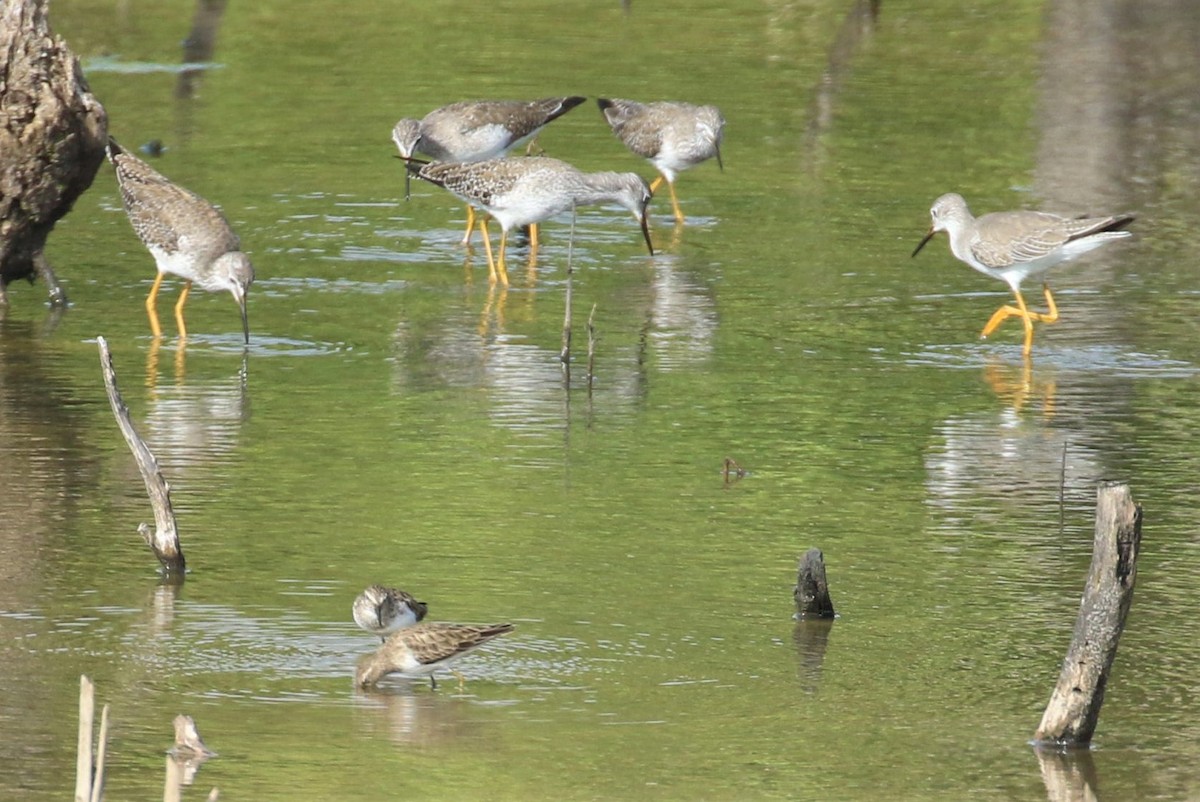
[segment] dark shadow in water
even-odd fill
[[[805,619],[796,621],[793,633],[793,640],[798,655],[797,674],[803,691],[812,694],[819,690],[824,661],[833,624],[833,619]]]
[[[52,356],[44,351],[45,341],[32,322],[11,320],[0,311],[0,452],[3,456],[3,491],[0,495],[0,609],[21,610],[38,605],[37,594],[48,586],[44,577],[38,578],[38,567],[47,567],[45,549],[62,549],[63,522],[75,518],[77,501],[94,489],[100,469],[93,449],[89,448],[84,430],[90,417],[81,414],[71,387],[48,368]]]
[[[217,35],[226,6],[226,0],[197,0],[191,31],[183,43],[183,61],[184,65],[202,64],[212,61],[215,50]],[[198,88],[199,80],[205,71],[201,66],[180,71],[174,97],[181,100],[189,100],[193,98]]]
[[[850,74],[856,57],[873,34],[879,18],[881,0],[855,0],[851,8],[840,27],[829,52],[827,64],[820,77],[814,92],[804,138],[805,146],[803,150],[806,162],[810,167],[818,161],[821,136],[833,127],[838,95]]]

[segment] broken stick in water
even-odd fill
[[[810,548],[799,561],[797,581],[793,594],[797,609],[796,619],[819,618],[835,618],[835,611],[829,594],[822,552],[816,548]]]
[[[182,580],[185,570],[185,560],[179,540],[169,493],[170,489],[159,468],[155,457],[133,427],[128,410],[123,401],[117,388],[115,372],[107,343],[103,337],[97,337],[101,364],[109,402],[120,429],[135,458],[143,478],[155,518],[155,527],[153,532],[146,523],[139,524],[138,530],[157,557],[167,575]]]
[[[1141,537],[1142,509],[1133,502],[1129,486],[1123,483],[1103,483],[1098,488],[1092,561],[1072,640],[1062,667],[1059,680],[1033,739],[1040,744],[1059,746],[1082,746],[1090,742],[1096,727],[1109,675],[1132,599]]]

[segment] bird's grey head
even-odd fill
[[[970,213],[965,201],[958,193],[947,193],[937,199],[931,208],[931,226],[928,232],[915,249],[911,255],[915,257],[930,239],[939,231],[947,231],[970,218]]]
[[[405,118],[398,121],[393,128],[392,139],[398,148],[401,157],[406,159],[413,158],[420,138],[420,126],[419,121]]]
[[[210,291],[219,291],[223,290],[231,292],[240,309],[242,320],[245,342],[249,343],[249,333],[246,306],[246,296],[254,278],[254,271],[248,255],[241,251],[230,251],[223,254],[212,263],[212,270],[204,277],[203,288]]]
[[[931,208],[932,230],[937,231],[948,230],[954,223],[964,221],[970,214],[966,203],[962,196],[956,193],[948,193],[938,198]]]

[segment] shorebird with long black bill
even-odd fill
[[[158,272],[145,305],[154,338],[162,337],[162,332],[156,309],[157,296],[164,276],[170,274],[186,280],[174,309],[179,337],[187,337],[183,309],[193,282],[206,291],[229,291],[239,306],[245,343],[250,343],[246,303],[247,292],[254,279],[254,271],[249,258],[241,249],[240,241],[221,212],[204,198],[174,183],[122,148],[110,137],[106,153],[114,166],[125,210],[136,234],[155,259]]]
[[[1008,317],[1017,316],[1022,319],[1025,331],[1023,354],[1031,354],[1033,338],[1033,322],[1053,323],[1058,320],[1058,310],[1047,283],[1042,285],[1049,310],[1045,313],[1029,311],[1020,290],[1021,282],[1032,276],[1043,276],[1051,267],[1074,258],[1109,242],[1131,236],[1131,232],[1123,230],[1136,219],[1128,214],[1099,217],[1068,218],[1043,212],[1019,210],[990,213],[976,218],[970,212],[962,196],[951,192],[938,198],[931,207],[932,227],[911,254],[914,258],[936,233],[946,230],[954,257],[982,273],[1006,282],[1014,294],[1018,306],[1004,305],[995,312],[982,330],[981,337],[986,338]]]
[[[442,187],[469,204],[481,208],[500,223],[502,228],[498,259],[494,260],[485,217],[479,220],[488,259],[490,280],[508,284],[505,255],[508,232],[515,227],[533,224],[581,205],[615,203],[629,210],[639,223],[650,254],[654,253],[646,217],[646,207],[653,195],[646,182],[635,173],[596,172],[586,173],[565,162],[547,156],[464,163],[406,161],[407,170],[422,179]]]

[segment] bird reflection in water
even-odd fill
[[[1048,371],[1044,368],[1035,374],[1033,370],[1032,360],[1027,357],[1018,365],[991,358],[984,366],[983,375],[984,381],[999,398],[1017,412],[1022,411],[1028,403],[1040,401],[1041,413],[1044,418],[1053,418],[1056,410],[1056,376],[1052,370]]]

